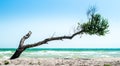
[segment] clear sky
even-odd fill
[[[37,42],[49,37],[51,37],[54,33],[55,35],[54,36],[70,35],[71,34],[75,32],[73,31],[74,27],[76,27],[78,22],[82,23],[87,21],[86,14],[87,9],[92,5],[94,5],[96,6],[99,13],[104,17],[108,19],[110,27],[109,26],[110,33],[104,36],[98,36],[94,35],[92,36],[86,35],[82,35],[81,39],[80,36],[76,36],[74,39],[70,40],[58,41],[53,41],[46,44],[38,47],[47,48],[119,48],[120,46],[120,38],[119,40],[120,34],[120,12],[120,0],[0,0],[0,48],[17,48],[20,40],[22,36],[24,36],[29,30],[33,32],[32,33],[31,37],[27,40],[26,39],[25,44],[28,44]]]

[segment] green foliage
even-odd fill
[[[107,19],[104,19],[103,16],[102,18],[100,14],[93,13],[95,12],[95,9],[90,8],[92,9],[88,11],[90,12],[86,14],[88,15],[86,16],[90,16],[88,17],[89,21],[87,23],[79,24],[78,25],[79,28],[81,28],[82,31],[83,29],[83,33],[89,34],[92,35],[94,34],[99,35],[104,35],[109,31],[108,28],[109,27]],[[79,29],[78,29],[78,30],[79,30]]]
[[[29,65],[33,65],[32,61],[31,63],[30,61]]]
[[[4,64],[7,65],[9,64],[9,61],[4,61]]]
[[[38,62],[38,65],[41,65],[41,62]]]
[[[104,66],[112,66],[109,64],[104,64]]]

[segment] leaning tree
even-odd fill
[[[32,33],[30,30],[26,35],[21,38],[19,45],[15,52],[11,57],[10,59],[15,59],[19,57],[23,51],[29,48],[30,48],[42,45],[47,43],[51,41],[57,40],[70,39],[71,39],[77,35],[85,34],[94,35],[102,36],[106,34],[108,31],[108,27],[109,27],[107,19],[106,19],[102,17],[101,16],[99,13],[96,13],[96,8],[94,7],[92,7],[88,9],[87,13],[88,21],[87,22],[82,24],[78,23],[78,25],[76,29],[75,28],[76,32],[75,31],[72,35],[64,36],[66,35],[62,36],[54,37],[47,38],[43,40],[36,43],[30,44],[24,44],[24,41],[30,37]]]

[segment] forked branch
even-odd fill
[[[25,49],[38,46],[44,44],[45,44],[51,41],[57,40],[70,39],[71,39],[75,36],[79,34],[82,34],[83,31],[82,30],[80,31],[75,33],[70,36],[65,36],[55,37],[47,38],[42,41],[36,42],[38,43],[24,45],[24,41],[29,38],[32,33],[30,30],[26,35],[21,38],[19,46],[16,50],[16,51],[12,56],[10,59],[13,59],[18,58]]]
[[[19,48],[23,46],[24,45],[24,41],[30,37],[32,33],[30,30],[26,35],[22,37],[20,41]]]

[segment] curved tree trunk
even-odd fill
[[[24,45],[24,41],[29,38],[32,33],[30,30],[26,35],[21,38],[19,46],[16,50],[14,54],[12,55],[10,59],[14,59],[18,58],[25,49],[38,46],[44,44],[48,43],[50,41],[57,40],[70,39],[71,39],[75,36],[79,34],[83,34],[83,30],[80,31],[75,33],[70,36],[65,36],[55,37],[47,38],[42,41],[36,42],[38,43]]]
[[[21,38],[19,45],[15,52],[10,59],[14,59],[19,57],[21,54],[26,48],[24,45],[24,41],[29,38],[32,33],[30,30],[26,35]]]
[[[18,58],[25,49],[26,48],[18,48],[10,59],[13,59]]]

